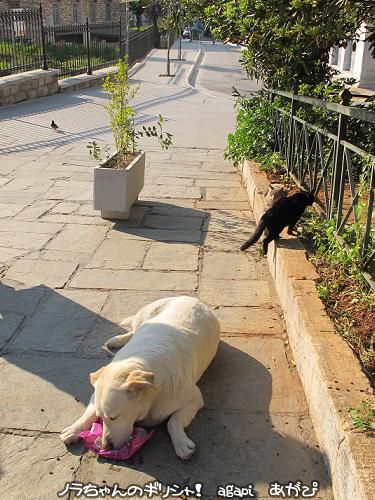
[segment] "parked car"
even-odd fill
[[[190,29],[191,28],[185,27],[182,33],[183,40],[184,39],[190,39],[191,36]]]

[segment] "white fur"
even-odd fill
[[[122,347],[108,366],[91,375],[95,391],[83,416],[69,427],[62,431],[61,438],[66,443],[77,441],[79,432],[89,429],[98,416],[103,417],[103,446],[119,448],[129,439],[135,422],[147,425],[155,425],[169,418],[168,429],[177,455],[184,459],[189,458],[194,451],[195,445],[187,436],[184,431],[203,404],[203,398],[196,384],[216,354],[220,333],[219,322],[209,308],[194,298],[182,296],[158,300],[141,309],[135,316],[126,319],[121,325],[132,328],[130,332],[110,339],[105,346],[106,350]]]

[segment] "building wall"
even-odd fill
[[[354,47],[354,43],[348,43],[347,47],[335,47],[331,50],[330,57],[330,64],[340,72],[340,76],[347,78],[354,78],[357,82],[358,87],[370,89],[375,89],[375,59],[372,55],[372,51],[369,42],[365,41],[369,33],[365,26],[363,26],[358,34],[359,38]]]
[[[86,17],[91,17],[93,10],[90,6],[91,2],[95,5],[94,9],[96,14],[95,19],[96,22],[103,22],[109,20],[118,20],[123,7],[118,0],[41,0],[43,11],[44,22],[49,25],[54,24],[54,17],[53,12],[58,13],[58,18],[59,24],[71,24],[75,21],[73,17],[73,3],[77,6],[79,24],[86,21]],[[39,0],[0,0],[0,10],[6,10],[12,8],[39,8]],[[110,13],[110,19],[107,18]]]

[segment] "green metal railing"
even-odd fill
[[[335,220],[335,234],[338,239],[348,250],[354,245],[359,245],[363,269],[368,273],[375,257],[374,205],[375,183],[375,156],[349,139],[354,136],[352,128],[363,126],[373,126],[375,122],[375,112],[353,106],[348,106],[278,90],[272,90],[270,94],[272,103],[272,117],[275,151],[280,152],[285,160],[288,173],[296,184],[316,193],[319,210],[323,217]],[[330,126],[318,125],[305,118],[315,110],[326,110]],[[349,233],[351,238],[342,238]]]

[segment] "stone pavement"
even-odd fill
[[[86,148],[89,139],[111,144],[105,108],[106,98],[100,88],[46,98],[0,110],[0,349],[1,432],[0,449],[0,483],[2,499],[51,499],[71,480],[111,485],[143,484],[155,478],[165,484],[203,482],[203,498],[217,498],[218,485],[255,483],[258,498],[268,498],[269,481],[318,480],[322,486],[317,498],[331,499],[331,492],[321,453],[317,446],[302,389],[287,344],[280,307],[266,263],[255,248],[243,255],[237,248],[255,225],[238,172],[223,157],[227,134],[233,129],[235,116],[230,92],[233,80],[242,89],[249,85],[238,63],[239,51],[236,47],[202,44],[205,54],[196,74],[196,86],[187,86],[186,79],[197,54],[198,45],[184,41],[184,61],[174,63],[175,78],[158,78],[164,71],[165,52],[155,50],[133,78],[142,85],[136,102],[140,123],[151,123],[160,112],[167,118],[166,129],[173,133],[174,148],[166,153],[147,143],[147,183],[129,221],[115,223],[101,219],[92,209],[92,167]],[[149,301],[176,294],[196,295],[213,308],[222,322],[222,340],[217,357],[200,382],[206,405],[187,431],[198,447],[195,456],[186,463],[176,458],[164,425],[159,428],[141,451],[126,463],[98,460],[92,453],[84,453],[81,443],[67,450],[59,439],[59,431],[79,416],[91,393],[87,374],[109,361],[100,348],[102,342],[120,330],[119,322]],[[63,130],[59,135],[48,127],[53,118]]]

